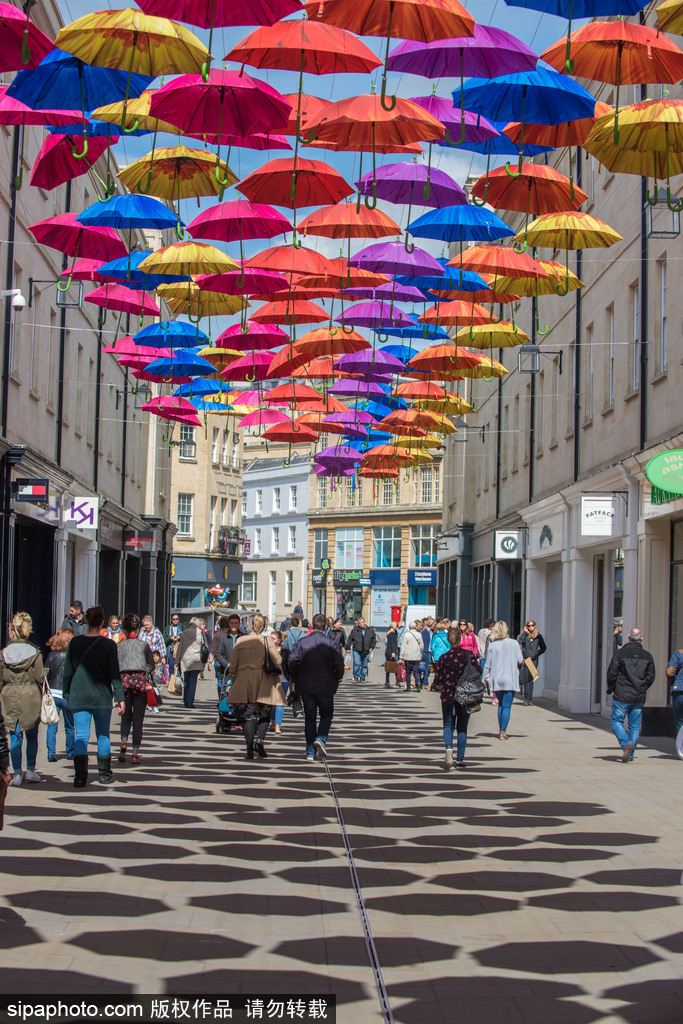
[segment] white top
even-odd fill
[[[518,692],[520,688],[519,681],[519,667],[523,662],[523,657],[520,646],[516,640],[509,638],[500,640],[490,641],[484,674],[484,681],[490,683],[492,690],[510,690]]]
[[[485,657],[486,641],[491,633],[491,629],[484,627],[477,633],[477,640],[480,659]]]
[[[424,650],[424,643],[421,634],[414,630],[410,629],[405,632],[400,648],[399,659],[410,661],[420,661]]]

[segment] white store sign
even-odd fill
[[[494,559],[497,561],[502,560],[519,559],[523,557],[523,531],[495,531],[494,550]]]
[[[582,536],[603,536],[608,537],[613,535],[614,524],[616,516],[614,508],[614,497],[591,497],[581,496],[580,520],[581,526],[580,532]]]
[[[98,525],[99,503],[99,497],[84,497],[64,498],[64,523],[83,529],[96,529]]]

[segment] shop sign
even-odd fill
[[[437,583],[437,570],[433,569],[415,569],[408,570],[407,577],[408,585],[415,586],[435,586]]]
[[[503,531],[497,530],[494,535],[494,558],[496,561],[501,560],[518,559],[522,557],[523,553],[523,536],[522,531]]]
[[[45,504],[49,504],[49,480],[42,478],[21,478],[14,481],[14,497],[16,501]]]
[[[665,504],[677,500],[680,496],[680,495],[666,491],[652,485],[651,490],[651,504],[656,505]]]
[[[99,497],[84,496],[65,500],[64,515],[64,522],[81,529],[96,529],[98,525],[99,503]]]
[[[676,495],[683,494],[683,449],[674,449],[653,457],[646,465],[645,474],[650,483],[657,487]]]
[[[613,497],[593,497],[581,496],[580,520],[581,526],[580,532],[582,536],[612,536],[615,517]]]
[[[359,586],[361,578],[365,578],[362,570],[343,570],[335,569],[333,572],[333,582],[336,587],[352,587]]]
[[[124,536],[124,549],[141,552],[151,552],[155,550],[155,533],[126,532]]]
[[[369,573],[369,578],[373,586],[400,586],[401,582],[401,572],[400,568],[392,569],[379,569],[371,569]]]
[[[372,586],[372,579],[369,577],[362,577],[358,579],[358,584],[362,587]]]
[[[323,568],[324,569],[312,570],[312,586],[314,587],[321,588],[326,587],[327,582],[328,570]]]
[[[244,541],[243,545],[243,549],[244,557],[250,557],[251,553],[251,540],[247,538]]]

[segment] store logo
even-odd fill
[[[550,526],[546,524],[542,528],[540,536],[539,547],[542,548],[546,542],[548,547],[552,547],[553,541],[553,534]]]
[[[514,553],[517,549],[518,545],[517,539],[511,535],[504,537],[501,541],[501,548],[505,553],[510,554]]]

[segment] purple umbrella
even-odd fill
[[[346,397],[359,398],[359,397],[366,398],[372,396],[380,396],[386,400],[387,395],[386,391],[377,383],[370,383],[366,381],[348,379],[344,379],[336,382],[332,387],[328,389],[328,393],[338,398]],[[391,379],[388,377],[385,383],[391,383]]]
[[[314,466],[314,471],[318,477],[324,477],[340,476],[348,477],[353,476],[355,471],[354,466],[344,469],[334,464],[328,465],[318,465]],[[359,455],[356,461],[361,460]]]
[[[344,412],[334,413],[330,414],[324,418],[323,423],[338,424],[345,426],[351,425],[374,424],[375,418],[369,413],[358,410],[352,410],[350,409]]]
[[[385,323],[400,327],[410,326],[413,322],[406,314],[392,304],[391,299],[387,297],[381,301],[359,303],[335,318],[337,322],[350,324],[356,327],[363,327],[375,329]]]
[[[373,288],[362,287],[349,289],[345,293],[346,298],[356,300],[364,299],[373,300],[382,300],[387,296],[391,302],[426,302],[425,297],[419,289],[411,286],[398,284],[395,280]]]
[[[392,277],[398,274],[405,277],[425,276],[435,274],[440,277],[444,275],[444,267],[425,250],[412,246],[408,249],[400,242],[389,242],[385,241],[372,244],[352,256],[349,261],[350,265],[374,272],[387,274]]]
[[[372,170],[354,183],[362,195],[372,195],[375,179],[377,188],[377,197],[390,203],[412,205],[414,197],[422,193],[426,184],[430,183],[430,193],[427,199],[417,204],[438,207],[462,204],[467,202],[466,192],[456,181],[443,171],[413,162],[399,162],[378,167],[374,177]],[[409,211],[407,221],[411,220]]]
[[[315,473],[319,475],[349,475],[353,473],[355,464],[360,461],[361,457],[358,450],[347,444],[339,444],[324,449],[313,457]]]
[[[475,23],[473,36],[438,40],[428,43],[407,40],[395,48],[389,55],[386,69],[397,72],[413,74],[429,78],[481,77],[486,78],[535,70],[538,58],[533,51],[513,35],[501,29]]]
[[[366,379],[377,374],[386,375],[405,370],[405,364],[400,360],[380,350],[367,349],[354,353],[347,353],[339,357],[334,364],[334,368],[344,372],[363,375]]]

